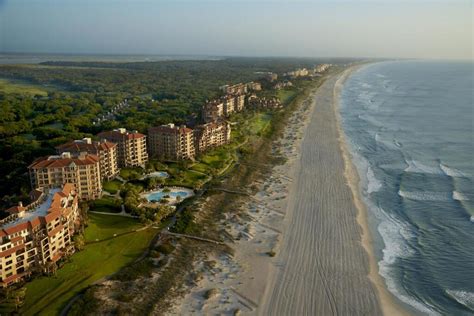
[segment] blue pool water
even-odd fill
[[[191,196],[191,192],[181,191],[175,191],[167,192],[157,191],[146,195],[146,199],[151,202],[152,201],[158,201],[162,199],[163,197],[168,196],[175,198],[179,196],[182,200]]]

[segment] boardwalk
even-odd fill
[[[223,242],[207,238],[195,236],[191,235],[174,233],[165,230],[161,232],[163,233],[161,234],[166,234],[180,238],[185,238],[197,240],[215,244],[222,245],[225,243]]]

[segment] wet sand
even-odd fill
[[[288,158],[284,164],[273,168],[271,176],[255,183],[260,189],[258,193],[243,201],[237,213],[230,207],[226,218],[220,223],[234,251],[234,255],[214,254],[205,261],[196,261],[194,270],[201,276],[196,283],[188,287],[188,294],[177,300],[167,315],[233,315],[237,314],[262,315],[397,315],[405,313],[394,302],[377,270],[377,263],[373,254],[365,207],[359,196],[359,179],[344,142],[343,132],[339,125],[338,94],[344,81],[356,67],[339,74],[330,76],[317,91],[292,114],[282,138],[273,144],[273,151]]]
[[[337,93],[335,87],[341,75],[336,75],[326,81],[318,90],[315,96],[315,105],[310,122],[304,133],[301,149],[301,156],[295,168],[295,181],[290,190],[286,221],[279,252],[276,261],[280,263],[271,274],[258,314],[265,315],[381,315],[382,311],[375,286],[368,277],[370,264],[369,255],[363,245],[361,236],[368,234],[360,223],[363,216],[354,203],[354,196],[346,176],[350,174],[346,169],[351,167],[350,159],[344,159],[343,142],[339,128],[336,109]],[[346,72],[341,76],[347,76],[350,72]]]

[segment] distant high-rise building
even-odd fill
[[[247,84],[241,83],[233,85],[225,85],[220,87],[220,90],[226,94],[246,94],[247,92]]]

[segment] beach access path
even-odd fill
[[[301,155],[294,168],[293,182],[290,188],[287,210],[280,247],[275,260],[278,264],[273,265],[262,301],[257,312],[261,315],[381,315],[382,312],[374,285],[369,279],[369,258],[361,242],[362,227],[357,222],[358,210],[355,205],[353,195],[345,175],[345,163],[339,139],[340,135],[334,106],[337,96],[334,92],[335,84],[342,74],[336,74],[326,80],[315,94],[315,102],[310,121],[304,133],[301,149]]]

